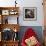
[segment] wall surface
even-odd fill
[[[24,3],[22,8],[21,9],[20,14],[21,12],[19,20],[21,20],[20,23],[20,25],[25,26],[43,26],[43,19],[44,15],[43,17],[43,11],[42,0],[24,0]],[[37,9],[37,20],[35,21],[24,21],[23,18],[23,7],[36,7]]]
[[[43,5],[42,4],[43,0],[20,0],[22,1],[17,0],[17,2],[18,4],[16,5],[20,7],[19,14],[20,12],[19,16],[20,14],[19,18],[19,22],[20,26],[43,26],[44,23],[43,22],[44,17],[43,14]],[[24,18],[23,16],[23,11],[24,13],[23,8],[26,7],[36,7],[37,9],[37,20],[35,21],[24,21],[23,17]],[[10,7],[14,6],[15,6],[15,5],[14,1],[16,0],[8,0],[10,1],[6,0],[0,0],[0,7],[5,7],[3,6],[8,7],[12,6]],[[13,22],[14,22],[14,21],[13,20]]]

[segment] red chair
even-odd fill
[[[27,46],[27,43],[26,45],[25,40],[33,36],[37,39],[37,35],[36,34],[32,28],[28,28],[25,33],[24,37],[22,39],[21,46]],[[38,40],[36,41],[38,41],[36,45],[34,46],[41,46],[41,45]]]

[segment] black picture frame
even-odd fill
[[[37,8],[35,7],[24,7],[23,9],[24,11],[23,12],[24,18],[23,16],[24,20],[28,20],[29,22],[29,20],[34,21],[32,20],[37,20]]]

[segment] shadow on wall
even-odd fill
[[[22,39],[26,30],[29,28],[31,28],[35,31],[40,42],[43,43],[43,33],[42,26],[21,26],[20,29],[19,33],[19,37],[20,43]]]

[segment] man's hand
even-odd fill
[[[27,45],[28,46],[32,46],[37,44],[38,43],[37,39],[33,36],[25,40],[25,42]]]

